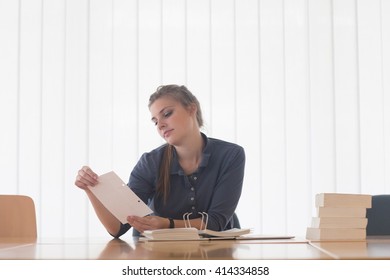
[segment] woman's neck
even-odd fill
[[[200,132],[196,136],[192,137],[186,144],[179,147],[175,147],[176,151],[178,155],[179,162],[181,166],[186,174],[190,174],[196,171],[202,159],[202,155],[204,144],[203,138]]]

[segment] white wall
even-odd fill
[[[114,170],[126,181],[133,166],[141,154],[162,143],[151,122],[147,106],[148,97],[158,85],[171,83],[184,84],[201,100],[206,122],[205,132],[209,135],[241,144],[246,149],[247,161],[244,189],[238,210],[242,226],[254,228],[255,232],[303,235],[313,213],[314,195],[319,192],[390,193],[390,17],[390,0],[161,0],[0,0],[0,163],[1,193],[31,195],[36,202],[40,236],[53,237],[107,236],[92,210],[84,193],[73,185],[77,170],[84,164],[91,165],[98,173]]]

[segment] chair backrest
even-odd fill
[[[0,238],[25,238],[36,239],[37,237],[36,214],[34,201],[30,197],[22,195],[0,195]]]
[[[390,235],[390,195],[373,195],[372,198],[372,208],[367,209],[367,215],[368,220],[367,229],[367,235]]]
[[[233,220],[232,218],[233,222],[233,227],[237,228],[241,228],[240,224],[239,219],[236,213],[233,214]]]

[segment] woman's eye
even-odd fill
[[[165,117],[163,118],[167,118],[172,115],[173,111],[166,111],[168,112],[164,112],[163,116]]]
[[[168,118],[172,115],[174,111],[173,110],[169,110],[161,113],[161,118],[167,119]],[[152,118],[152,120],[151,120],[154,125],[157,126],[159,121],[158,120],[157,118]]]

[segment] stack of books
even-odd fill
[[[366,229],[367,225],[366,210],[371,207],[372,196],[364,194],[351,194],[329,193],[321,193],[316,195],[315,200],[315,205],[317,209],[317,216],[312,218],[311,226],[307,228],[306,235],[306,239],[311,240],[366,240]]]

